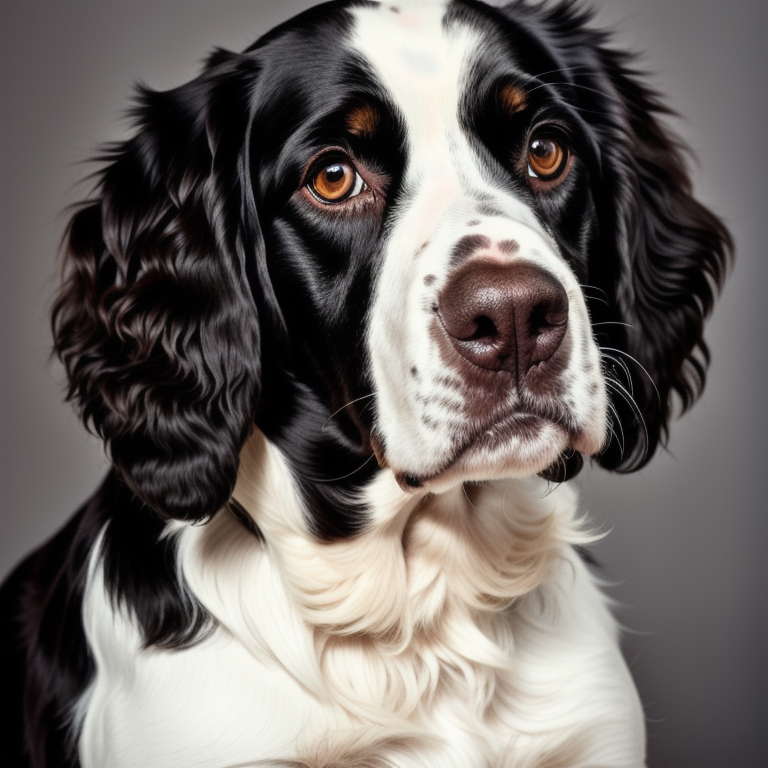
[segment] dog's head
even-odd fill
[[[612,470],[642,467],[664,438],[675,392],[685,408],[702,389],[707,355],[701,331],[731,248],[721,222],[694,200],[679,146],[657,119],[663,108],[570,5],[492,8],[468,0],[415,4],[329,3],[280,26],[242,54],[216,52],[196,80],[170,92],[142,91],[135,113],[137,134],[110,150],[95,199],[76,212],[70,227],[65,281],[53,313],[56,347],[70,377],[70,395],[108,446],[115,464],[136,495],[163,515],[197,521],[210,516],[232,493],[241,448],[255,423],[284,453],[304,494],[311,525],[320,536],[343,536],[364,524],[364,513],[349,500],[383,466],[404,487],[437,491],[464,481],[537,474],[560,480],[577,471],[584,453]]]

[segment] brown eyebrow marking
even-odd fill
[[[353,134],[360,137],[371,138],[375,134],[380,118],[378,110],[374,107],[368,104],[363,104],[353,108],[348,114],[346,118],[346,123],[349,131]]]
[[[501,90],[499,96],[503,108],[511,114],[521,111],[527,107],[527,97],[526,93],[516,86],[507,83]]]

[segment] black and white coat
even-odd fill
[[[52,315],[56,348],[69,375],[71,399],[107,448],[115,469],[60,534],[24,562],[3,587],[3,696],[8,701],[2,765],[167,768],[258,766],[317,768],[555,768],[643,766],[645,753],[643,711],[618,647],[616,624],[580,549],[593,538],[568,483],[586,456],[612,470],[642,467],[664,438],[673,394],[687,407],[703,387],[707,354],[701,331],[730,254],[730,238],[718,220],[694,200],[678,144],[658,122],[664,109],[572,4],[494,8],[470,1],[381,4],[353,0],[320,6],[277,28],[241,54],[216,51],[197,80],[169,92],[140,92],[134,138],[109,149],[95,195],[71,219],[64,281]]]

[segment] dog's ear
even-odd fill
[[[688,408],[703,390],[709,356],[702,329],[724,277],[733,246],[724,224],[693,197],[684,148],[658,118],[669,113],[626,67],[623,55],[599,47],[601,66],[609,81],[601,86],[609,101],[589,106],[606,116],[601,126],[601,173],[592,180],[601,236],[591,260],[587,283],[598,288],[591,309],[612,400],[614,421],[611,441],[598,460],[606,468],[630,471],[640,468],[650,459],[660,442],[664,445],[675,395],[682,411]]]
[[[69,395],[87,424],[100,435],[122,477],[139,498],[163,516],[196,521],[207,519],[228,499],[235,482],[239,452],[253,423],[260,382],[260,333],[252,286],[262,272],[263,250],[249,186],[247,147],[249,86],[255,74],[247,60],[220,52],[209,62],[200,78],[167,93],[141,89],[134,115],[138,127],[134,138],[109,149],[94,198],[76,212],[69,226],[62,287],[54,303],[52,319],[56,350],[69,376]]]

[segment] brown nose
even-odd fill
[[[519,379],[535,365],[549,359],[559,347],[567,329],[568,297],[561,283],[548,272],[530,263],[520,262],[509,264],[478,260],[468,262],[451,277],[439,296],[437,311],[454,347],[469,362],[483,369],[515,372]]]

